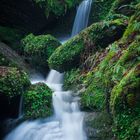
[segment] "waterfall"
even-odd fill
[[[78,5],[77,11],[74,22],[72,29],[71,36],[71,38],[76,35],[82,30],[88,26],[89,15],[90,13],[91,8],[92,0],[83,0],[79,6]],[[68,36],[66,37],[64,37],[60,38],[60,40],[62,44],[66,42],[70,37]]]
[[[74,23],[71,36],[72,37],[79,33],[81,30],[87,27],[88,23],[89,16],[91,7],[92,0],[84,0],[79,6],[77,10],[77,12]]]
[[[79,140],[87,140],[87,138],[83,128],[84,113],[80,111],[78,101],[79,101],[79,97],[73,97],[74,92],[70,91],[63,91],[63,74],[60,73],[54,70],[51,70],[46,80],[44,80],[42,76],[37,74],[34,74],[31,78],[31,83],[33,84],[39,82],[44,82],[53,90],[52,99],[53,103],[54,113],[50,120],[46,119],[43,121],[39,120],[31,121],[25,121],[9,134],[5,137],[5,140]],[[84,0],[79,6],[76,16],[73,28],[72,35],[73,36],[80,32],[80,31],[86,27],[87,27],[89,14],[92,0]],[[20,109],[21,111],[22,104],[21,102]]]
[[[27,121],[23,123],[12,132],[4,139],[7,140],[78,140],[76,139],[82,140],[86,140],[86,136],[83,127],[83,123],[84,113],[81,112],[79,108],[78,101],[79,97],[73,97],[72,95],[72,91],[64,91],[62,90],[63,74],[60,73],[54,70],[51,70],[45,83],[53,90],[53,94],[52,96],[53,102],[54,114],[51,120],[44,120],[42,123],[40,120],[32,121]],[[34,84],[34,79],[33,81],[32,81]]]

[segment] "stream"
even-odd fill
[[[26,121],[21,124],[9,134],[6,136],[4,140],[79,140],[87,140],[87,138],[84,129],[84,113],[80,111],[78,102],[80,97],[74,96],[72,96],[76,94],[71,91],[64,91],[62,87],[63,87],[63,74],[58,72],[54,70],[51,70],[48,75],[48,76],[45,81],[42,76],[37,74],[32,76],[31,81],[32,84],[40,82],[44,82],[45,83],[53,90],[52,99],[54,112],[52,116],[43,120],[39,119],[34,121]],[[82,1],[77,10],[77,12],[74,23],[71,36],[72,37],[79,33],[82,29],[86,28],[88,24],[88,20],[91,7],[92,0],[86,0]],[[19,108],[20,108],[19,113],[21,115],[23,115],[22,106],[23,103],[21,103]],[[67,40],[62,40],[63,43]],[[22,102],[22,96],[21,98],[21,102]]]

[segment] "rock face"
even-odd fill
[[[26,71],[26,72],[30,72],[28,70],[30,69],[29,66],[24,60],[16,51],[12,50],[9,46],[2,42],[0,42],[0,66],[7,66],[18,67]]]
[[[89,140],[115,140],[115,137],[112,132],[112,124],[111,126],[112,121],[109,116],[106,112],[101,112],[103,113],[95,111],[93,112],[86,112],[85,119],[85,124],[86,128],[85,126],[86,129],[85,129],[87,136]]]
[[[30,32],[38,34],[45,31],[44,30],[44,29],[48,30],[54,28],[56,24],[56,21],[59,20],[59,16],[63,17],[66,13],[66,11],[68,11],[76,6],[80,0],[73,0],[73,2],[65,1],[59,1],[51,0],[53,1],[32,0],[21,0],[23,1],[15,0],[1,0],[0,3],[0,17],[1,17],[0,21],[0,25],[19,29],[25,32],[31,33]]]
[[[0,3],[0,17],[1,17],[0,21],[0,25],[12,27],[21,28],[27,31],[27,30],[31,32],[36,32],[43,28],[46,24],[48,21],[43,10],[32,1],[28,0],[21,0],[23,1],[15,0],[1,0]]]

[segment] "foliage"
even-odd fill
[[[118,39],[121,37],[124,30],[126,26],[125,19],[117,19],[113,21],[107,21],[96,23],[84,30],[78,35],[71,39],[67,42],[54,51],[54,52],[48,60],[50,68],[56,69],[57,70],[61,72],[65,71],[70,70],[75,67],[79,65],[79,59],[83,59],[82,58],[85,60],[87,54],[89,55],[94,51],[96,51],[100,49],[100,48],[104,48],[108,46],[108,44],[109,44]]]
[[[139,140],[140,138],[140,115],[139,111],[140,113],[140,107],[139,110],[138,108],[136,112],[136,110],[134,111],[127,111],[120,113],[117,114],[114,119],[114,126],[113,131],[116,136],[121,140],[137,140],[135,139]]]
[[[113,3],[108,15],[109,16],[111,16],[115,14],[120,14],[128,16],[130,16],[134,13],[135,9],[135,6],[137,2],[137,0],[115,0],[114,3]]]
[[[94,0],[92,5],[90,20],[91,23],[96,22],[98,22],[104,20],[108,14],[113,2],[116,0]]]
[[[118,139],[123,140],[133,140],[140,139],[140,121],[140,98],[139,93],[140,89],[139,85],[140,85],[140,48],[139,21],[140,23],[139,4],[137,6],[133,5],[138,3],[133,1],[116,0],[115,3],[114,13],[110,17],[111,20],[107,20],[102,22],[96,23],[92,25],[79,34],[79,38],[83,39],[84,45],[84,52],[79,55],[86,58],[81,61],[79,68],[66,72],[65,76],[65,81],[67,88],[71,87],[76,86],[77,89],[80,84],[82,89],[81,98],[81,106],[83,110],[90,111],[101,111],[105,110],[109,113],[113,120],[113,129],[114,133]],[[115,29],[117,25],[118,29],[120,26],[125,28],[129,24],[126,30],[123,29],[118,39],[115,37],[118,36]],[[126,7],[124,6],[128,7],[128,13],[124,14],[118,11],[119,7],[120,8]],[[79,78],[84,73],[84,77],[79,83],[75,84]],[[132,16],[128,22],[128,18],[131,14]],[[84,53],[88,56],[84,57]],[[120,31],[116,30],[120,33]]]
[[[80,36],[76,36],[76,37],[70,40],[63,45],[56,49],[54,53],[51,56],[48,61],[49,63],[50,68],[52,68],[61,72],[68,70],[78,65],[79,63],[80,54],[81,54],[84,49],[83,41],[78,37]]]
[[[11,98],[14,97],[18,95],[21,95],[27,88],[30,84],[30,82],[27,75],[24,71],[18,70],[17,68],[7,67],[0,67],[0,93],[5,95],[9,97],[7,98]]]
[[[78,87],[81,83],[82,85],[83,78],[84,80],[84,75],[81,74],[79,69],[72,69],[72,70],[65,72],[64,77],[64,89],[67,90],[71,90],[69,89],[74,90],[78,91],[76,90],[78,90],[77,85]]]
[[[138,35],[139,35],[140,29],[140,15],[139,17],[140,13],[140,10],[139,12],[140,8],[138,6],[137,9],[135,13],[131,18],[129,22],[129,25],[126,30],[123,36],[124,40],[128,39],[126,38],[135,39],[135,36]]]
[[[59,41],[55,38],[50,35],[44,35],[34,36],[33,34],[29,34],[29,35],[25,37],[22,41],[23,45],[23,49],[25,53],[26,57],[27,55],[27,59],[36,69],[41,70],[46,70],[47,67],[48,69],[48,65],[47,60],[57,47],[61,45]]]
[[[140,65],[138,63],[138,65],[130,70],[127,75],[122,78],[122,79],[113,89],[111,95],[111,105],[113,113],[120,111],[118,112],[120,112],[124,110],[128,107],[133,107],[138,104],[139,106],[139,101],[140,99],[138,97],[139,85],[140,81],[139,74],[140,73],[139,69]]]
[[[24,99],[25,113],[25,118],[28,119],[34,119],[39,118],[46,117],[51,114],[52,110],[51,109],[52,92],[46,84],[42,83],[37,83],[39,84],[31,85],[29,88],[23,95]]]
[[[65,14],[67,10],[73,7],[75,7],[75,5],[79,3],[81,0],[67,0],[63,1],[55,0],[34,0],[35,2],[45,9],[45,12],[48,17],[50,13],[52,13],[58,16],[63,15]]]
[[[135,140],[140,138],[140,126],[140,103],[139,92],[140,88],[139,86],[140,80],[139,73],[140,75],[139,67],[140,69],[140,64],[137,65],[129,71],[127,75],[123,77],[119,84],[114,87],[111,94],[111,105],[113,114],[114,122],[114,132],[120,140]]]

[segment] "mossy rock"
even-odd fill
[[[92,25],[86,29],[81,33],[83,38],[88,41],[89,40],[91,41],[93,45],[90,47],[94,47],[94,50],[99,49],[99,47],[102,48],[106,48],[108,45],[121,38],[125,29],[127,25],[126,21],[128,20],[125,18],[121,18],[119,19],[115,19],[115,20],[99,22]]]
[[[127,75],[123,77],[119,84],[114,87],[111,94],[111,100],[110,105],[112,109],[113,114],[114,113],[117,113],[127,109],[130,108],[136,107],[136,106],[140,107],[140,103],[139,105],[140,99],[139,92],[140,88],[139,86],[140,82],[140,78],[139,76],[140,72],[139,67],[140,69],[140,64],[137,65],[129,71]]]
[[[80,36],[76,36],[76,37],[70,40],[63,45],[61,46],[57,49],[56,50],[51,56],[48,61],[49,63],[50,68],[52,68],[61,72],[66,71],[72,68],[72,67],[76,67],[79,63],[80,57],[80,55],[84,49],[84,45],[82,40],[78,37]]]
[[[57,49],[54,52],[48,60],[50,68],[52,68],[61,72],[67,71],[70,70],[75,67],[79,66],[80,63],[79,62],[84,59],[84,61],[86,57],[90,55],[90,53],[95,52],[101,48],[104,48],[108,46],[108,45],[121,37],[127,24],[125,23],[126,19],[117,19],[113,21],[107,21],[96,23],[84,30],[78,35],[71,39],[69,41],[62,45]]]
[[[27,57],[27,61],[29,61],[29,62],[32,66],[38,70],[43,72],[44,71],[45,71],[45,73],[48,68],[48,64],[47,60],[57,47],[61,45],[61,43],[55,38],[50,35],[44,35],[34,36],[33,34],[29,34],[29,35],[25,37],[22,41],[23,45],[23,49],[26,57]]]
[[[24,109],[25,109],[24,111],[25,119],[30,119],[45,118],[51,114],[52,112],[52,92],[48,86],[46,84],[42,83],[36,83],[38,84],[31,85],[27,91],[23,94],[24,100]]]
[[[30,82],[26,73],[25,72],[20,70],[16,68],[10,67],[2,67],[1,65],[0,70],[0,94],[3,94],[9,98],[9,99],[22,94],[27,88],[30,84]]]

